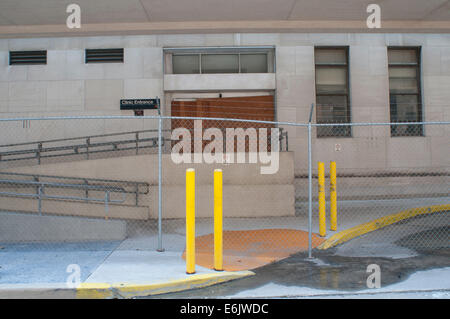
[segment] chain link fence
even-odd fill
[[[333,124],[334,130],[343,129],[347,132],[350,128],[351,140],[328,140],[317,138],[313,144],[312,161],[313,167],[312,190],[318,190],[317,162],[321,161],[325,162],[326,198],[326,224],[328,241],[325,248],[337,245],[354,238],[360,238],[348,247],[359,251],[358,256],[383,255],[383,250],[388,250],[395,246],[413,250],[426,249],[449,248],[450,215],[448,214],[450,199],[449,125],[445,123],[356,123],[354,124]],[[330,231],[330,204],[329,161],[337,162],[337,231]],[[305,212],[305,199],[308,193],[304,185],[306,177],[296,179],[298,210]],[[318,211],[318,193],[313,191],[313,209],[312,228],[314,232],[319,232],[319,217],[313,213]],[[318,125],[312,128],[312,136],[319,136],[318,130],[329,125]],[[352,148],[352,143],[358,144],[357,148]]]
[[[277,122],[262,115],[253,119],[218,118],[211,114],[205,117],[170,116],[39,118],[0,119],[0,246],[28,244],[38,250],[66,243],[75,243],[89,250],[109,249],[167,251],[178,253],[183,259],[186,240],[185,215],[185,172],[189,167],[196,170],[196,238],[197,261],[200,266],[213,268],[213,169],[223,169],[223,190],[224,266],[226,270],[251,269],[301,251],[308,251],[311,257],[313,248],[338,245],[344,240],[343,231],[356,238],[370,233],[377,236],[378,248],[388,241],[413,249],[449,248],[450,211],[450,122],[375,123],[299,123]],[[337,230],[330,230],[329,164],[332,160],[337,165]],[[326,235],[319,235],[318,161],[325,163],[325,189]]]

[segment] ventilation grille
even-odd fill
[[[12,65],[20,65],[41,64],[47,64],[47,51],[10,51],[9,54],[9,64]]]
[[[123,62],[124,60],[124,50],[123,48],[119,48],[117,49],[86,49],[85,58],[85,63],[116,63]]]

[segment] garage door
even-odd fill
[[[172,116],[191,117],[238,119],[242,119],[268,121],[275,121],[274,97],[271,95],[263,95],[261,96],[229,97],[223,98],[203,98],[187,100],[173,100],[171,105],[172,111]],[[217,120],[203,120],[202,125],[203,131],[209,128],[218,128],[222,130],[224,137],[226,128],[254,128],[258,131],[259,128],[272,128],[272,124],[241,122]],[[172,129],[183,127],[189,129],[193,137],[194,120],[172,119],[171,125]],[[247,140],[245,148],[247,152],[250,147]],[[206,145],[209,141],[204,141],[202,145]],[[270,138],[270,129],[267,136]],[[235,151],[238,148],[236,144]],[[269,152],[270,150],[270,142],[269,145]]]

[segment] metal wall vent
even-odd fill
[[[9,64],[12,65],[22,65],[43,64],[47,64],[47,51],[43,50],[44,51],[10,51],[9,54]]]
[[[124,49],[122,48],[117,48],[113,49],[86,49],[85,54],[85,63],[120,63],[124,61]]]

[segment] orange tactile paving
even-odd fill
[[[261,230],[227,231],[223,231],[223,268],[227,271],[236,271],[252,269],[287,257],[295,253],[308,250],[308,233],[300,230],[286,229],[263,229]],[[203,235],[195,238],[196,252],[195,260],[197,265],[212,269],[214,268],[214,234]],[[325,240],[316,234],[312,234],[312,247],[315,248]],[[181,257],[185,260],[185,251]]]

